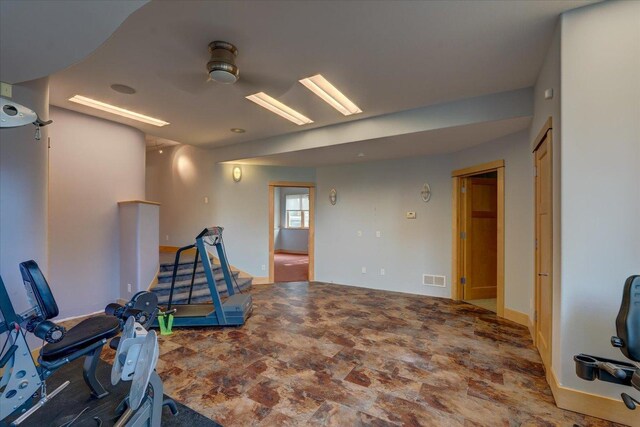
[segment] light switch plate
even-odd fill
[[[11,98],[12,96],[12,85],[7,83],[1,82],[0,83],[0,96],[7,98]]]

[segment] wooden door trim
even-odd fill
[[[474,175],[486,172],[490,172],[504,167],[504,160],[497,160],[485,163],[461,169],[455,170],[452,173],[452,177],[461,177]]]
[[[308,188],[309,192],[309,209],[308,254],[309,260],[308,275],[309,281],[315,280],[315,183],[307,182],[271,181],[268,185],[268,195],[269,199],[268,203],[269,217],[269,264],[268,279],[269,283],[274,283],[275,274],[274,257],[274,227],[275,223],[274,214],[274,196],[276,187],[287,187]]]
[[[452,171],[453,188],[452,199],[452,225],[452,299],[461,300],[463,296],[463,290],[460,284],[461,270],[460,255],[461,247],[459,243],[461,226],[461,199],[460,195],[462,178],[469,176],[493,171],[497,171],[497,284],[496,309],[498,317],[504,317],[504,229],[505,187],[504,160],[498,160]]]
[[[548,131],[553,129],[553,121],[551,116],[549,116],[538,133],[534,140],[533,147],[533,152],[537,151],[540,145],[544,140],[546,136]],[[534,167],[535,165],[535,157],[534,159]]]
[[[553,238],[554,234],[553,221],[553,159],[552,120],[550,116],[536,138],[535,143],[535,148],[533,152],[533,166],[536,171],[536,176],[534,182],[534,243],[538,237],[538,218],[537,169],[536,153],[542,143],[546,140],[548,145],[547,148],[547,156],[549,156],[549,179],[550,187],[549,210],[550,223],[549,228],[551,236],[551,246],[549,255],[551,260],[548,274],[551,290],[551,310],[549,311],[551,328],[551,335],[548,343],[549,355],[550,360],[542,359],[546,369],[549,370],[552,364],[553,326],[554,281],[553,280]],[[534,248],[534,296],[533,341],[537,349],[539,343],[540,319],[538,315],[540,312],[540,291],[538,281],[539,256],[537,248]]]
[[[292,187],[311,188],[315,188],[315,183],[311,182],[301,182],[281,181],[272,181],[267,185],[275,187]]]

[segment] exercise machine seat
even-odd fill
[[[622,302],[616,321],[616,330],[620,345],[620,349],[626,357],[636,362],[640,362],[640,275],[633,275],[627,279],[624,286]]]
[[[33,303],[37,304],[44,320],[51,319],[59,315],[59,310],[49,286],[43,274],[34,260],[30,260],[19,264],[20,271],[28,293],[29,297],[34,299]]]
[[[70,355],[99,341],[111,338],[117,335],[120,330],[120,324],[117,318],[112,316],[100,315],[101,316],[92,317],[84,320],[77,325],[68,330],[63,339],[59,342],[46,344],[42,349],[40,356],[43,361],[55,361]]]

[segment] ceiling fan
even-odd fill
[[[209,80],[211,80],[225,84],[232,84],[237,82],[239,78],[239,69],[235,63],[235,59],[238,53],[237,48],[231,43],[223,41],[213,41],[208,46],[211,57],[209,62],[207,64],[207,70],[209,74]]]

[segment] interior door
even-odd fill
[[[552,282],[552,182],[550,129],[543,140],[534,153],[536,170],[535,187],[535,225],[536,247],[535,274],[536,286],[536,313],[535,317],[536,335],[536,344],[544,363],[548,367],[551,357],[552,315],[553,287]]]
[[[464,292],[462,297],[466,300],[496,298],[497,292],[497,178],[466,177],[463,183],[463,210],[464,214],[462,231]]]

